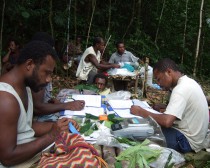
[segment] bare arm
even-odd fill
[[[94,55],[88,55],[85,60],[85,61],[90,62],[94,65],[95,65],[97,69],[104,70],[112,68],[120,68],[120,65],[116,64],[106,64],[98,63],[98,61]]]
[[[59,112],[59,111],[66,110],[76,110],[78,111],[83,109],[84,108],[85,102],[81,100],[73,101],[74,102],[62,103],[47,103],[43,102],[43,99],[45,90],[44,89],[36,93],[34,92],[32,92],[34,107],[34,114],[37,115],[46,115]]]
[[[32,127],[35,132],[35,137],[39,137],[45,135],[47,133],[49,133],[53,126],[54,122],[33,122]],[[80,128],[80,127],[76,121],[70,118],[63,118],[62,120],[70,122],[74,125],[77,130],[81,129]],[[69,129],[67,125],[63,128],[62,129],[62,130],[69,131]]]
[[[102,59],[100,63],[104,65],[112,65],[112,63],[107,62],[103,60]]]
[[[2,62],[4,63],[8,61],[9,60],[10,52],[11,54],[11,49],[9,47],[7,54],[3,57]]]
[[[49,124],[46,129],[45,127],[44,129],[48,130],[48,134],[46,134],[40,137],[33,141],[26,143],[18,145],[17,144],[17,134],[18,134],[17,130],[18,120],[20,113],[19,109],[19,105],[16,99],[13,95],[10,94],[5,92],[1,92],[0,97],[0,99],[5,101],[0,101],[0,110],[1,108],[0,115],[1,115],[0,120],[0,161],[3,165],[8,166],[10,166],[18,164],[23,162],[31,158],[44,149],[54,141],[56,136],[57,135],[62,131],[68,127],[68,121],[64,121],[65,119],[58,121],[58,122],[51,125],[51,130]]]
[[[154,104],[153,107],[153,109],[162,113],[166,110],[166,105],[164,104]]]
[[[131,108],[131,112],[132,114],[140,116],[145,118],[149,116],[150,116],[156,120],[159,125],[163,126],[168,128],[172,126],[174,121],[176,120],[176,117],[172,115],[164,114],[165,113],[161,114],[155,114],[148,111],[138,106],[132,106]]]

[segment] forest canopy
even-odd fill
[[[185,72],[189,74],[193,74],[197,76],[208,76],[210,69],[210,0],[201,0],[197,1],[183,0],[109,0],[105,1],[93,0],[62,0],[58,1],[48,0],[2,0],[0,4],[1,20],[1,29],[0,52],[2,57],[6,49],[8,40],[12,37],[17,38],[21,44],[27,43],[36,31],[45,31],[52,35],[56,41],[56,48],[61,55],[64,52],[68,39],[75,39],[77,35],[83,38],[83,47],[90,45],[94,36],[101,36],[106,40],[111,37],[107,47],[106,58],[108,59],[115,50],[114,43],[118,40],[123,40],[126,45],[126,49],[134,53],[137,57],[141,58],[145,56],[149,57],[152,63],[156,62],[159,58],[167,57],[171,58],[181,65]]]

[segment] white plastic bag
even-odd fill
[[[118,92],[114,92],[110,94],[106,95],[107,100],[126,100],[130,99],[131,95],[132,94],[128,91],[116,91]]]
[[[175,165],[177,165],[181,163],[185,162],[184,156],[178,152],[172,149],[163,147],[159,147],[151,145],[152,148],[156,149],[160,149],[162,150],[160,155],[157,160],[149,164],[153,168],[164,168],[168,160],[170,154],[172,153],[171,159],[169,163],[169,165],[173,163]]]

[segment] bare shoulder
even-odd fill
[[[90,54],[86,57],[88,61],[84,60],[87,62],[90,62],[94,64],[95,65],[99,64],[97,59],[96,58],[93,54]]]
[[[0,113],[1,117],[0,117],[1,119],[0,120],[5,119],[5,118],[9,119],[9,120],[19,116],[20,113],[19,108],[20,110],[19,105],[17,99],[13,95],[9,93],[4,91],[0,91],[0,100],[2,100],[4,101],[0,101],[0,110],[1,108]]]
[[[18,120],[20,112],[20,108],[17,100],[13,95],[7,92],[1,91],[0,92],[0,100],[4,100],[2,101],[0,101],[0,125],[0,160],[1,160],[10,156],[12,150],[13,151],[15,149],[17,141],[17,130]]]

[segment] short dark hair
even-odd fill
[[[124,42],[120,40],[121,41],[117,41],[115,44],[116,48],[118,48],[119,44],[124,44]]]
[[[15,38],[10,38],[8,41],[8,45],[11,44],[9,43],[13,41],[15,44],[16,45],[20,45],[19,40]]]
[[[105,74],[99,73],[94,76],[94,80],[93,80],[95,84],[95,80],[98,78],[105,79],[105,85],[109,84],[108,83],[108,79],[107,76],[103,75]]]
[[[44,32],[38,32],[36,33],[35,33],[31,40],[34,41],[34,40],[37,41],[43,41],[47,43],[51,46],[54,47],[55,45],[55,41],[54,40],[48,33]]]
[[[39,65],[43,63],[44,62],[47,55],[51,55],[54,60],[58,59],[57,58],[57,55],[55,51],[48,43],[41,41],[32,41],[25,45],[25,46],[21,51],[19,56],[17,62],[18,65],[22,64],[28,60],[28,59],[32,59],[33,60],[35,64]]]
[[[102,43],[103,39],[104,38],[99,37],[95,37],[93,40],[93,46],[97,46],[95,45],[98,44]]]
[[[178,71],[181,72],[181,71],[174,61],[169,58],[165,58],[161,60],[156,63],[153,68],[153,71],[157,70],[157,71],[161,72],[165,72],[168,68],[174,70],[174,71]]]

